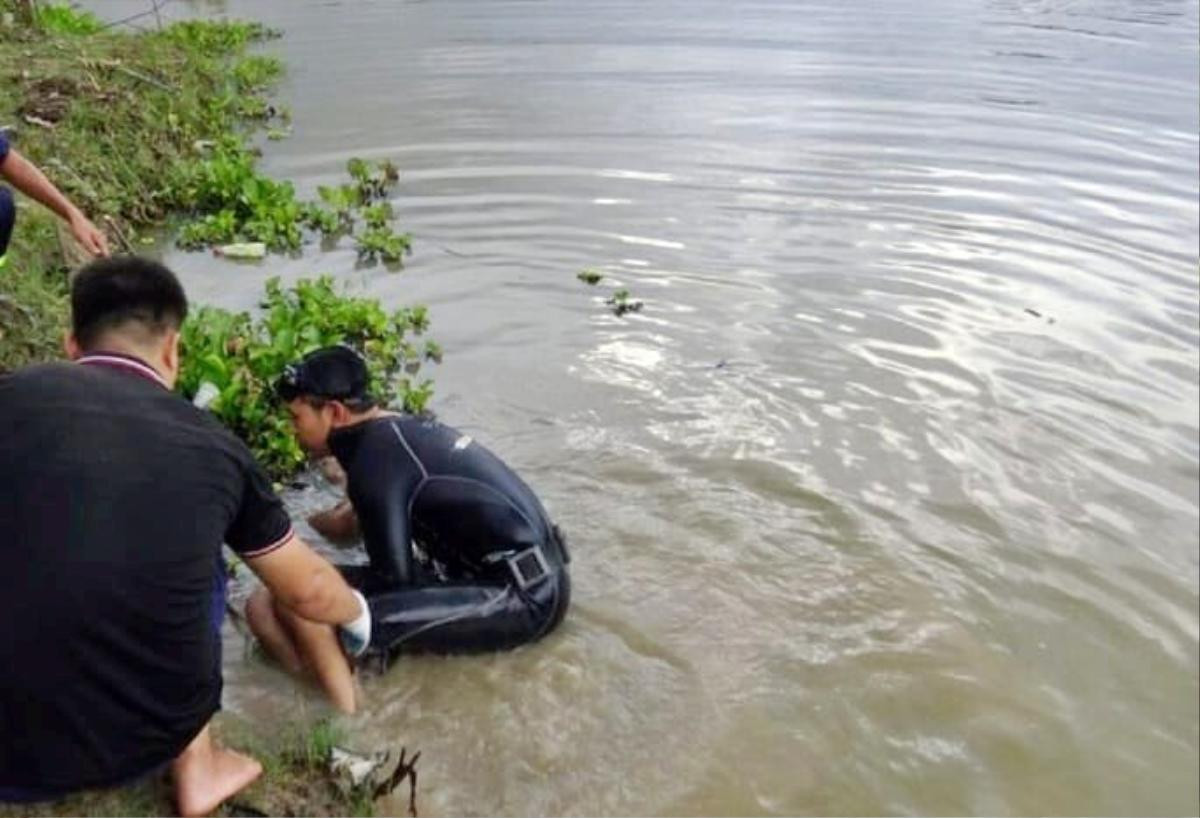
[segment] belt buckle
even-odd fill
[[[504,560],[513,576],[519,589],[523,591],[546,578],[551,574],[551,569],[540,546],[536,545],[527,549],[505,557]]]

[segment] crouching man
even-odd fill
[[[42,801],[80,790],[118,785],[170,767],[178,810],[185,815],[205,815],[261,774],[258,761],[215,744],[208,723],[219,707],[222,689],[220,623],[224,610],[221,542],[228,543],[259,577],[315,649],[339,649],[333,626],[342,626],[349,644],[367,643],[371,624],[365,604],[335,569],[294,536],[288,515],[246,447],[211,416],[170,391],[179,372],[179,331],[188,311],[185,295],[174,274],[155,262],[132,257],[95,261],[75,275],[71,289],[72,330],[66,346],[73,362],[32,366],[0,378],[0,736],[0,801]],[[353,699],[337,702],[352,710]]]
[[[367,650],[386,659],[404,652],[461,653],[509,649],[544,637],[562,621],[569,603],[570,589],[565,541],[530,488],[496,456],[468,436],[428,418],[385,411],[371,400],[367,367],[355,351],[341,346],[317,350],[286,369],[275,389],[288,406],[300,444],[314,455],[334,454],[346,474],[349,503],[312,519],[319,532],[337,541],[361,533],[370,563],[365,566],[340,566],[346,579],[366,596],[371,611],[372,634]],[[321,655],[327,665],[341,661],[342,672],[325,685],[335,700],[352,685],[351,668],[341,654],[323,645],[306,644],[305,634],[293,626],[294,615],[266,588],[248,602],[247,620],[258,638],[285,666],[300,671],[303,657]]]

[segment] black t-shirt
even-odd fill
[[[117,355],[96,355],[80,363],[39,365],[0,378],[0,668],[0,788],[67,791],[119,782],[156,767],[176,756],[220,707],[220,638],[211,619],[221,541],[244,556],[262,555],[291,538],[290,519],[246,447],[210,416],[168,390],[146,364]]]
[[[550,543],[552,524],[536,495],[501,459],[467,435],[434,420],[407,415],[389,415],[336,430],[330,437],[330,448],[346,472],[348,496],[358,517],[375,581],[371,588],[413,585],[418,581],[411,544],[415,539],[427,554],[458,575],[477,575],[490,554]]]

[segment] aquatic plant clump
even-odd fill
[[[178,195],[178,207],[200,215],[182,227],[177,241],[181,247],[192,249],[235,242],[261,242],[269,249],[278,251],[299,249],[303,242],[303,228],[320,232],[327,238],[335,238],[354,230],[358,218],[365,225],[355,236],[360,259],[399,263],[411,250],[411,235],[395,233],[390,223],[395,218],[389,201],[372,202],[384,196],[395,182],[394,169],[388,162],[376,166],[359,159],[349,160],[352,183],[334,187],[318,187],[318,201],[300,202],[290,182],[278,182],[256,172],[256,157],[238,137],[229,137],[210,147],[208,156],[178,166],[172,175],[171,185]]]
[[[357,349],[367,360],[373,395],[385,404],[398,405],[411,412],[423,412],[432,394],[431,381],[417,379],[423,363],[440,361],[441,350],[433,341],[417,342],[430,326],[424,307],[404,308],[387,313],[376,300],[356,297],[339,292],[330,277],[302,281],[285,290],[275,278],[267,283],[260,316],[203,307],[184,324],[181,351],[183,366],[177,387],[189,400],[201,395],[210,410],[249,445],[256,458],[277,479],[285,479],[303,464],[304,456],[294,439],[286,411],[273,396],[273,385],[285,366],[317,348],[345,342]]]
[[[615,292],[605,302],[611,309],[614,314],[618,316],[622,316],[630,312],[637,312],[641,311],[645,304],[640,300],[631,298],[631,294],[629,290],[625,289],[620,289]]]

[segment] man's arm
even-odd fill
[[[370,639],[370,615],[365,599],[350,589],[338,572],[293,535],[284,544],[247,559],[247,563],[271,591],[255,612],[255,602],[262,590],[255,592],[247,606],[247,618],[253,632],[282,659],[286,655],[311,670],[336,706],[345,713],[353,713],[358,705],[349,656],[358,656],[367,649]],[[337,625],[341,628],[337,634],[328,625]]]
[[[417,481],[395,468],[376,472],[372,483],[351,492],[350,499],[359,524],[372,572],[384,583],[396,586],[413,585],[416,573],[409,518],[409,501]]]
[[[339,572],[295,535],[287,511],[274,491],[270,480],[241,441],[232,440],[242,462],[243,478],[239,507],[225,534],[225,541],[263,581],[274,598],[301,617],[316,623],[346,625],[353,623],[366,612]]]
[[[313,622],[340,625],[350,624],[364,613],[358,597],[334,567],[297,537],[293,537],[283,545],[259,556],[246,556],[245,562],[263,582],[277,600],[303,618]]]
[[[406,439],[398,419],[392,419],[389,433],[366,440],[357,450],[355,474],[369,475],[369,479],[348,480],[348,495],[358,519],[372,571],[381,582],[397,586],[412,585],[416,580],[416,568],[412,545],[410,506],[415,495],[428,475],[428,471]]]
[[[6,156],[0,159],[0,174],[24,194],[44,205],[69,224],[74,236],[87,251],[95,256],[108,256],[109,250],[106,237],[36,166],[11,147]]]
[[[335,544],[343,545],[354,542],[360,535],[359,523],[352,505],[349,500],[343,500],[335,506],[311,515],[308,519],[309,524],[321,535]]]

